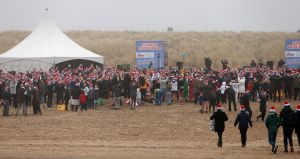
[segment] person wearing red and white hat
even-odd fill
[[[281,124],[281,121],[276,112],[276,109],[273,105],[270,109],[268,116],[266,119],[265,124],[268,130],[268,138],[269,142],[272,146],[272,151],[275,155],[276,154],[278,146],[276,144],[276,140],[278,129],[278,128]]]
[[[238,123],[239,125],[239,127],[238,127],[240,130],[241,139],[242,147],[245,147],[246,145],[247,135],[247,131],[250,124],[251,128],[253,126],[249,115],[247,111],[246,113],[245,107],[246,106],[242,105],[240,107],[240,112],[237,116],[234,124],[235,128]]]
[[[218,136],[218,144],[217,142],[218,147],[222,147],[222,135],[225,129],[225,121],[229,120],[228,119],[228,118],[225,112],[223,111],[222,110],[222,106],[220,102],[217,106],[217,111],[213,113],[213,114],[210,118],[210,120],[215,120],[215,132],[217,132]]]
[[[299,104],[296,108],[296,114],[295,112],[296,116],[295,127],[295,131],[297,135],[299,147],[300,145],[300,106]]]
[[[295,127],[295,113],[290,106],[291,105],[287,102],[289,101],[284,101],[284,107],[281,111],[279,116],[282,123],[283,129],[284,138],[284,142],[285,152],[288,152],[288,141],[290,145],[290,151],[292,152],[294,151],[293,146],[293,141],[292,137],[293,131]]]

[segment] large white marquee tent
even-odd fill
[[[83,60],[88,60],[99,63],[103,64],[103,56],[101,56],[83,48],[74,42],[63,33],[50,18],[46,17],[40,24],[32,33],[16,46],[4,53],[0,54],[0,69],[7,71],[27,71],[33,69],[33,68],[40,69],[47,71],[54,65],[65,61],[82,59]]]

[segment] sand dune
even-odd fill
[[[221,64],[220,61],[225,58],[229,60],[229,65],[234,66],[239,66],[248,65],[252,59],[256,60],[260,59],[264,61],[271,60],[278,61],[278,59],[283,58],[284,52],[284,47],[285,39],[290,38],[300,38],[300,33],[268,32],[195,32],[129,32],[112,32],[90,31],[70,31],[65,33],[72,39],[80,45],[92,51],[104,56],[105,60],[105,64],[110,65],[126,63],[134,65],[135,63],[135,40],[164,40],[168,41],[169,61],[170,65],[174,65],[176,61],[182,61],[180,54],[184,52],[189,54],[185,59],[186,65],[204,67],[204,57],[211,57],[213,60],[213,67],[219,68]],[[5,52],[17,44],[29,34],[29,32],[19,31],[0,32],[0,53]]]

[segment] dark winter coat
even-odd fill
[[[121,95],[121,88],[119,84],[115,86],[114,85],[113,94],[114,92],[114,97],[120,97]]]
[[[269,132],[277,132],[278,127],[282,124],[281,123],[280,118],[279,118],[277,113],[275,112],[270,112],[267,118],[266,119],[265,124]]]
[[[239,128],[248,128],[250,124],[251,128],[252,126],[252,122],[251,122],[249,114],[245,111],[241,111],[237,116],[234,124],[235,127],[238,123],[239,124]]]
[[[4,90],[2,93],[2,100],[10,100],[11,96],[9,92],[10,91]]]
[[[250,107],[250,102],[249,95],[246,94],[240,98],[240,104],[245,106],[246,110],[252,109]]]
[[[130,97],[136,97],[137,95],[137,85],[135,84],[131,84],[130,87]]]
[[[39,92],[38,88],[34,88],[31,93],[32,93],[32,105],[36,106],[37,105],[39,104]]]
[[[75,88],[71,90],[71,95],[73,99],[79,99],[80,93],[80,89],[77,85]]]
[[[230,87],[226,89],[225,94],[227,94],[229,100],[230,99],[235,99],[235,92],[233,88],[231,87]]]
[[[300,111],[297,111],[295,114],[296,118],[295,125],[295,129],[296,133],[300,133]]]
[[[18,103],[22,103],[25,102],[25,95],[24,94],[25,90],[24,86],[23,88],[21,87],[18,89],[17,96]]]
[[[295,113],[291,108],[290,106],[285,106],[281,111],[279,116],[283,127],[294,127],[295,125],[296,118],[295,117]]]
[[[260,103],[259,108],[260,112],[266,112],[266,97],[260,97]]]
[[[210,118],[210,120],[215,120],[215,131],[218,132],[223,132],[225,129],[225,121],[229,120],[228,119],[228,118],[225,112],[224,112],[220,109],[218,109]]]
[[[70,91],[71,90],[67,89],[66,88],[64,97],[65,101],[69,101],[71,94],[70,96]]]

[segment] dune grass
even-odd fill
[[[182,61],[180,54],[184,52],[188,54],[185,60],[185,65],[204,67],[204,57],[210,57],[213,61],[213,67],[220,68],[222,59],[227,59],[230,66],[239,66],[248,65],[252,59],[257,61],[260,59],[264,61],[272,60],[276,63],[279,59],[284,57],[284,47],[285,39],[290,38],[300,38],[300,33],[270,32],[252,32],[248,31],[240,32],[135,32],[131,31],[123,32],[82,31],[70,31],[66,33],[70,38],[83,47],[96,53],[104,56],[106,65],[127,64],[135,65],[135,40],[164,40],[168,42],[169,61],[169,65],[175,65],[175,61]],[[21,31],[9,31],[5,32],[0,32],[0,52],[2,53],[10,49],[24,39],[31,32]]]

